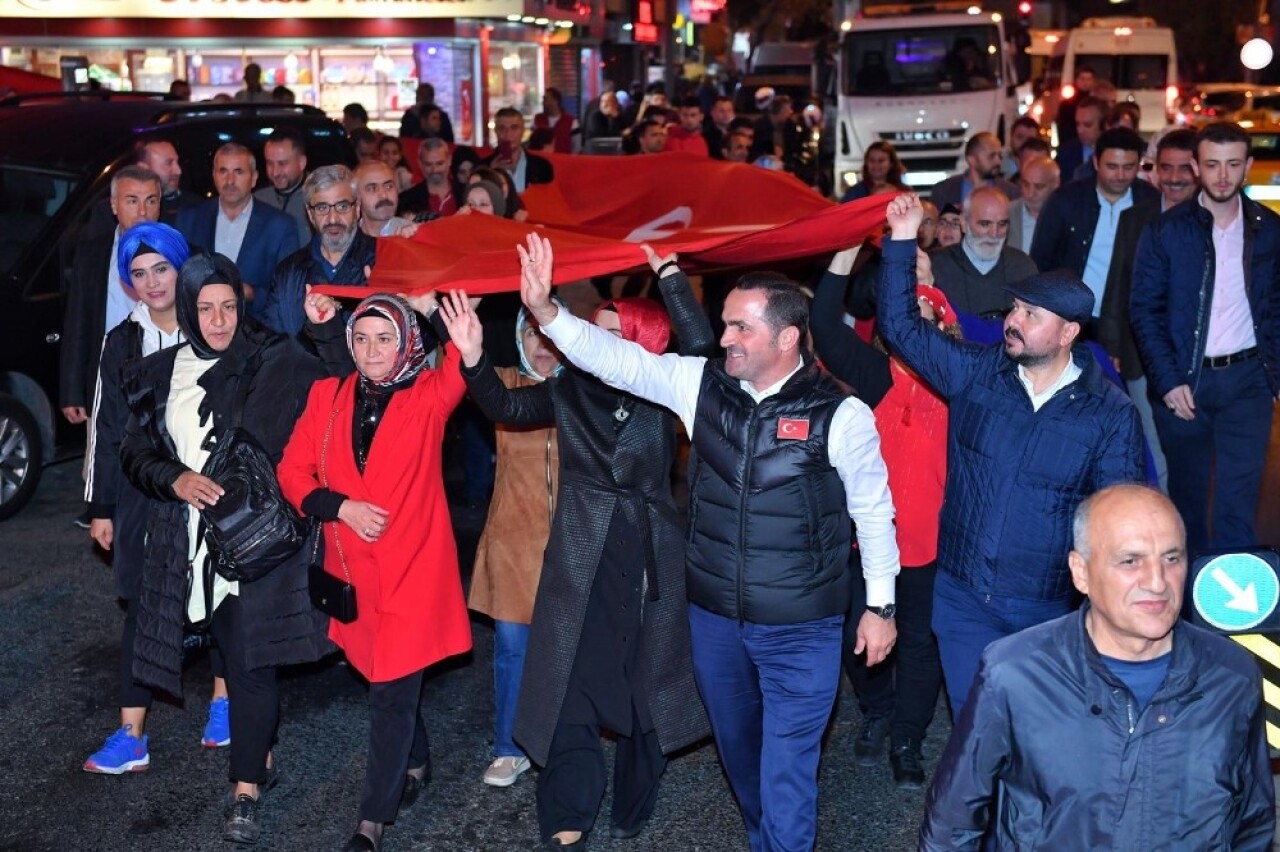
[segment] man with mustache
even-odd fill
[[[417,158],[424,180],[399,195],[398,210],[401,215],[430,214],[429,219],[455,214],[459,208],[451,173],[452,158],[448,144],[438,138],[430,138],[423,141],[418,147]]]
[[[290,255],[277,266],[263,321],[269,328],[295,336],[306,323],[304,300],[310,284],[365,285],[367,271],[375,262],[375,240],[359,228],[361,209],[354,174],[343,165],[331,165],[315,169],[302,184],[309,218],[315,233],[309,244]]]
[[[1197,849],[1270,850],[1276,821],[1259,670],[1249,654],[1232,642],[1179,619],[1188,560],[1183,525],[1171,501],[1146,486],[1120,484],[1091,496],[1076,509],[1070,565],[1073,584],[1089,601],[1079,610],[990,645],[964,711],[958,720],[930,790],[920,837],[920,850],[1037,849]]]
[[[937,285],[945,294],[955,310],[978,317],[1001,318],[1011,303],[1004,287],[1035,274],[1038,270],[1030,258],[1023,251],[1008,244],[1007,238],[1010,222],[1010,202],[1002,191],[993,187],[979,187],[971,192],[962,214],[963,239],[960,244],[935,251],[931,257]]]
[[[1159,198],[1157,191],[1144,181],[1136,181],[1140,160],[1146,146],[1136,132],[1126,128],[1115,128],[1102,133],[1097,142],[1094,157],[1096,174],[1066,183],[1050,196],[1039,216],[1032,242],[1030,256],[1040,270],[1066,269],[1080,277],[1096,297],[1085,327],[1088,336],[1095,336],[1095,320],[1099,316],[1121,213],[1138,203]]]
[[[1280,286],[1277,281],[1280,246],[1280,216],[1243,195],[1242,188],[1251,165],[1250,136],[1237,124],[1222,122],[1204,126],[1197,136],[1193,166],[1200,178],[1198,195],[1163,215],[1143,232],[1133,268],[1130,321],[1147,374],[1157,430],[1168,461],[1168,491],[1185,522],[1191,550],[1247,548],[1258,544],[1255,520],[1276,396],[1280,386]]]
[[[1142,479],[1142,444],[1139,418],[1127,396],[1103,375],[1100,365],[1086,346],[1077,344],[1082,322],[1089,318],[1094,296],[1079,278],[1065,271],[1044,272],[1005,286],[1014,306],[1004,321],[1004,345],[983,347],[952,338],[921,318],[916,298],[916,238],[923,211],[916,195],[903,193],[886,209],[892,237],[883,241],[877,327],[893,352],[949,403],[947,481],[940,525],[932,620],[953,712],[959,716],[985,646],[999,638],[1070,612],[1076,602],[1067,565],[1074,508],[1090,494],[1109,485]]]
[[[374,238],[382,236],[412,236],[419,227],[418,223],[396,216],[399,199],[396,176],[391,167],[379,160],[360,163],[355,170],[354,176],[360,208],[359,227],[364,234]]]
[[[1162,489],[1167,489],[1167,463],[1156,431],[1152,404],[1148,397],[1148,384],[1130,326],[1129,306],[1134,260],[1142,232],[1163,213],[1194,196],[1199,186],[1193,166],[1195,131],[1180,129],[1165,134],[1157,145],[1155,186],[1160,190],[1160,197],[1141,202],[1121,214],[1098,325],[1098,340],[1106,348],[1125,383],[1142,419],[1144,435],[1151,451],[1155,473]]]

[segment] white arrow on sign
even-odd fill
[[[1254,614],[1258,614],[1260,610],[1255,583],[1250,582],[1245,588],[1241,588],[1223,568],[1214,566],[1209,575],[1230,595],[1230,600],[1225,602],[1224,607]]]

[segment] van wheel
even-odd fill
[[[23,508],[35,493],[42,471],[42,441],[37,422],[28,409],[18,399],[0,393],[0,521],[12,517]]]

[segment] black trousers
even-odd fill
[[[430,758],[428,736],[419,711],[424,674],[424,669],[393,681],[373,683],[369,685],[370,730],[365,781],[360,809],[360,819],[377,823],[395,822],[408,768],[426,766],[425,778],[430,778]]]
[[[230,725],[232,735],[229,776],[232,783],[241,782],[263,785],[267,780],[267,758],[275,739],[279,716],[279,694],[276,667],[246,668],[244,650],[241,646],[243,632],[241,603],[237,595],[228,595],[216,609],[209,630],[223,653],[230,706]]]
[[[546,765],[539,774],[537,790],[537,811],[543,842],[560,831],[591,831],[606,788],[606,769],[599,725],[561,722],[556,727]],[[615,762],[612,815],[612,825],[624,829],[638,828],[647,821],[656,804],[660,778],[667,761],[661,752],[656,731],[643,732],[633,707],[632,737],[617,736]]]
[[[124,599],[126,609],[122,633],[118,676],[120,707],[151,709],[153,694],[149,688],[136,682],[133,676],[134,652],[137,630],[138,610],[139,602],[135,599]],[[216,644],[209,648],[210,662],[213,675],[220,678],[226,678],[225,666],[220,649]]]
[[[921,742],[933,717],[942,681],[942,672],[937,642],[931,627],[935,563],[920,567],[903,568],[896,580],[896,623],[898,634],[894,649],[887,660],[869,669],[865,664],[865,654],[854,656],[857,624],[865,610],[866,597],[860,562],[855,552],[851,560],[853,579],[852,609],[845,625],[844,665],[865,718],[892,718],[890,741],[896,745]]]

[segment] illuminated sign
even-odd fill
[[[653,18],[653,0],[637,0],[636,13],[633,29],[633,40],[638,43],[645,43],[654,44],[658,43],[658,30]]]
[[[725,8],[727,0],[691,0],[690,11],[690,19],[696,24],[705,24],[710,23],[711,17]]]
[[[405,18],[504,17],[524,14],[524,0],[0,0],[0,18],[262,18]]]

